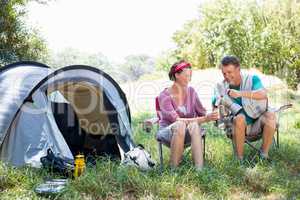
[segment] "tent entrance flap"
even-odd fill
[[[48,90],[48,94],[59,91],[67,101],[63,103],[52,102],[53,113],[57,124],[71,150],[74,156],[79,152],[83,152],[87,154],[101,155],[108,155],[115,158],[115,157],[120,158],[120,154],[116,137],[119,133],[118,113],[101,88],[96,87],[84,82],[71,83],[67,83],[61,84],[56,87],[56,91],[54,89]]]

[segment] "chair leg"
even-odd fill
[[[272,140],[272,147],[277,148],[277,140],[275,139],[275,135]]]
[[[279,148],[279,129],[278,127],[276,131],[277,137],[276,147]]]
[[[158,142],[159,153],[160,165],[160,171],[162,174],[163,170],[163,156],[162,147],[162,143],[160,142]]]
[[[236,158],[237,154],[236,153],[236,149],[233,139],[231,139],[232,147],[233,153],[233,157]]]
[[[260,153],[260,150],[258,148],[251,144],[251,142],[247,140],[245,140],[246,144],[247,144],[258,153]]]
[[[203,139],[203,161],[205,162],[206,148],[206,137],[204,134]]]
[[[246,139],[245,142],[246,144],[254,150],[255,150],[255,153],[252,157],[250,161],[251,164],[254,165],[254,163],[256,155],[259,155],[260,153],[260,149],[259,149],[253,145],[252,146],[251,142]]]

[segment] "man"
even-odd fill
[[[225,80],[217,86],[218,90],[216,95],[213,99],[213,105],[217,106],[218,99],[222,99],[220,102],[225,104],[228,109],[234,114],[233,127],[233,142],[235,143],[237,159],[243,160],[244,146],[245,136],[258,134],[262,131],[263,137],[262,135],[263,142],[260,151],[260,156],[263,160],[268,158],[268,152],[272,142],[276,127],[276,120],[274,112],[267,111],[267,91],[265,90],[259,77],[255,75],[243,74],[241,72],[239,59],[234,56],[225,56],[221,62],[221,69]],[[221,90],[220,88],[223,88],[223,94]]]

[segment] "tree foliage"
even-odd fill
[[[0,3],[0,66],[13,62],[21,60],[31,60],[40,61],[45,59],[47,54],[47,49],[44,41],[39,35],[37,30],[26,25],[24,18],[26,15],[26,5],[30,0],[1,0]]]
[[[130,55],[125,58],[125,63],[123,63],[120,67],[120,72],[123,73],[122,77],[123,81],[133,80],[137,80],[143,75],[146,73],[150,73],[154,71],[155,70],[153,57],[152,58],[147,55],[142,54],[138,55]]]
[[[54,68],[59,68],[71,65],[86,65],[95,67],[100,69],[112,76],[116,80],[120,82],[133,81],[137,80],[144,74],[153,72],[155,70],[153,58],[147,55],[142,54],[138,55],[128,55],[122,63],[115,63],[109,60],[106,56],[101,53],[89,53],[81,51],[77,49],[71,48],[67,48],[57,52],[53,52],[49,53],[49,56],[47,64]]]
[[[177,56],[189,60],[196,68],[204,68],[217,66],[221,58],[225,55],[235,55],[239,57],[243,66],[260,68],[265,73],[274,74],[286,79],[291,87],[295,88],[300,79],[300,1],[294,0],[280,0],[276,1],[270,0],[250,0],[246,1],[240,0],[214,0],[210,1],[205,1],[200,8],[200,13],[199,18],[186,23],[182,30],[176,32],[173,37],[178,47],[175,51]]]
[[[96,67],[101,69],[110,68],[110,63],[106,56],[105,56],[101,53],[89,53],[83,52],[77,49],[71,48],[66,48],[60,51],[50,53],[49,60],[48,64],[52,67],[55,68],[59,68],[71,65],[87,65]]]
[[[164,51],[157,57],[156,56],[155,63],[156,69],[160,71],[160,70],[164,71],[168,71],[169,70],[171,65],[175,63],[176,61],[180,60],[180,57],[178,57],[176,51],[171,49]]]

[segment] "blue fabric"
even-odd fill
[[[255,90],[263,89],[264,88],[262,83],[260,79],[257,75],[254,75],[252,78],[252,90],[256,91]]]

